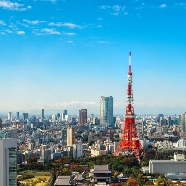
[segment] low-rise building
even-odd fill
[[[182,154],[176,154],[175,152],[174,157],[174,159],[172,160],[150,160],[149,163],[149,173],[159,173],[163,174],[174,173],[186,173],[186,163],[185,156]]]

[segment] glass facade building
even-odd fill
[[[104,126],[105,127],[113,127],[113,98],[112,96],[108,97],[105,97],[101,96],[100,101],[100,125]]]

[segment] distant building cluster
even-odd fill
[[[74,158],[87,157],[93,157],[102,155],[113,154],[121,139],[124,128],[125,115],[113,115],[113,97],[102,97],[100,99],[100,115],[88,114],[88,110],[85,108],[79,110],[79,116],[73,116],[69,115],[67,110],[63,110],[59,113],[52,115],[45,115],[44,110],[42,108],[39,116],[34,115],[32,116],[27,113],[22,113],[22,115],[18,112],[14,115],[10,112],[0,120],[0,165],[4,171],[0,171],[0,185],[5,185],[5,182],[14,185],[16,178],[16,163],[19,164],[26,165],[29,158],[36,158],[39,163],[44,164],[50,160],[55,160],[61,157],[70,156]],[[179,115],[168,115],[164,116],[163,114],[155,115],[137,115],[135,121],[136,129],[142,146],[145,150],[150,145],[156,148],[156,152],[159,154],[167,153],[174,154],[178,152],[184,153],[186,150],[186,112]],[[159,172],[167,172],[162,168],[158,168],[160,163],[166,167],[174,165],[175,169],[170,170],[174,172],[181,167],[180,170],[186,166],[182,164],[184,158],[178,154],[169,162],[161,162],[153,160],[149,162],[148,172],[152,173]],[[6,171],[8,172],[8,176],[6,176]]]

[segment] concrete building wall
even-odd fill
[[[12,186],[16,185],[16,155],[17,141],[14,139],[0,139],[0,174],[0,185],[3,186],[8,186],[11,184]],[[10,183],[10,179],[12,179],[11,183]],[[15,169],[13,168],[14,167],[15,167]],[[11,170],[10,169],[11,166]],[[12,166],[13,165],[13,167]]]
[[[163,174],[174,173],[186,173],[186,161],[181,161],[165,160],[150,160],[149,163],[149,173],[159,173]]]
[[[79,158],[83,156],[83,147],[81,143],[79,144],[73,144],[73,158]]]

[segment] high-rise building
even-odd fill
[[[0,129],[1,131],[3,127],[2,124],[2,119],[0,117]]]
[[[8,112],[8,120],[12,121],[12,112]]]
[[[75,129],[72,127],[68,127],[67,130],[67,146],[72,146],[75,142]]]
[[[66,114],[67,116],[67,110],[62,110],[61,119],[63,122],[65,119]]]
[[[180,121],[180,125],[182,128],[183,132],[186,132],[186,112],[185,112],[181,114]]]
[[[81,125],[85,125],[87,122],[87,109],[82,109],[80,110],[79,111],[79,124]]]
[[[0,168],[1,166],[0,173],[0,185],[3,186],[15,186],[17,185],[16,180],[17,173],[16,172],[16,155],[17,141],[14,139],[6,138],[4,139],[0,139]]]
[[[100,125],[107,127],[113,127],[113,98],[112,96],[108,97],[105,97],[101,96],[100,101]]]
[[[23,120],[29,119],[28,118],[28,113],[24,113],[22,114],[23,116]]]
[[[167,125],[170,127],[172,125],[172,121],[170,115],[167,119]]]
[[[19,119],[19,112],[16,112],[16,118]]]
[[[44,119],[44,109],[41,109],[41,121],[45,120]]]

